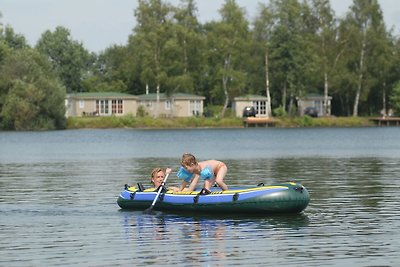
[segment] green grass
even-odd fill
[[[284,127],[282,128],[291,127],[357,127],[374,126],[373,122],[370,121],[369,118],[363,117],[330,117],[312,118],[308,116],[302,117],[296,117],[290,118],[286,117],[282,118],[279,118],[277,122],[276,127]]]
[[[243,123],[242,118],[229,117],[225,118],[220,118],[216,117],[210,118],[199,117],[177,118],[162,118],[140,117],[135,117],[131,115],[118,117],[114,116],[104,117],[72,117],[68,118],[67,125],[67,129],[92,128],[152,128],[156,129],[173,128],[239,128],[243,127]],[[338,117],[312,118],[308,116],[296,117],[291,118],[287,117],[279,117],[274,118],[276,121],[275,127],[282,128],[305,127],[356,127],[373,126],[374,124],[367,117]]]

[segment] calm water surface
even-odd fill
[[[400,193],[400,127],[325,129],[216,129],[194,130],[80,130],[45,132],[0,132],[0,266],[137,266],[141,265],[216,266],[242,265],[297,266],[397,266],[400,261]],[[150,170],[156,166],[170,166],[176,169],[183,152],[192,152],[200,159],[216,158],[225,161],[230,169],[225,181],[230,185],[284,182],[290,180],[298,181],[307,187],[311,195],[311,202],[303,214],[271,216],[207,215],[158,213],[149,216],[135,211],[121,211],[115,202],[124,184],[148,183]],[[174,174],[170,179],[170,184],[179,184]]]

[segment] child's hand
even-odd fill
[[[166,174],[170,174],[172,170],[171,168],[166,168]]]

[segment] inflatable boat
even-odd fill
[[[174,192],[171,190],[164,190],[160,195],[154,207],[155,210],[166,211],[210,212],[227,213],[252,213],[259,214],[282,213],[298,213],[303,211],[307,206],[310,200],[310,196],[306,188],[299,183],[290,182],[266,186],[262,184],[254,187],[230,187],[228,191],[223,191],[218,187],[213,187],[210,194],[203,195],[199,189],[192,192]],[[121,209],[144,210],[150,207],[157,194],[157,190],[151,189],[144,190],[138,183],[138,187],[125,185],[125,189],[120,193],[117,202]]]

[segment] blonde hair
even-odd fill
[[[151,173],[151,179],[150,179],[152,184],[154,184],[153,182],[153,178],[156,178],[157,174],[157,173],[161,172],[165,173],[165,171],[161,168],[154,168]]]
[[[182,155],[181,165],[184,166],[191,166],[192,164],[196,165],[197,163],[195,156],[189,153],[186,153]]]

